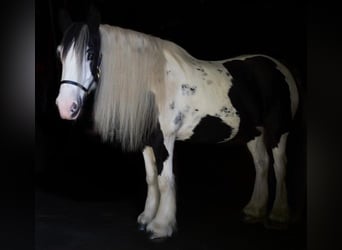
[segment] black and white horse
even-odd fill
[[[175,183],[172,163],[175,140],[190,140],[195,142],[216,143],[238,140],[246,143],[254,161],[256,173],[254,189],[250,200],[243,210],[246,221],[255,221],[266,217],[268,197],[268,167],[270,157],[274,158],[274,167],[276,179],[276,192],[273,206],[268,216],[269,220],[279,223],[286,223],[289,219],[289,212],[285,180],[286,158],[285,150],[290,127],[297,109],[299,100],[297,88],[293,75],[284,65],[275,59],[265,55],[246,55],[219,61],[205,61],[194,58],[183,49],[172,42],[131,30],[100,24],[99,16],[95,15],[88,23],[64,23],[66,27],[62,41],[57,50],[63,67],[59,94],[56,101],[61,118],[71,120],[76,119],[81,111],[83,101],[89,92],[96,89],[93,115],[96,130],[105,141],[119,141],[124,150],[134,151],[141,150],[144,158],[148,191],[144,210],[138,217],[138,223],[146,227],[147,231],[152,232],[152,238],[171,236],[176,226],[176,208]]]

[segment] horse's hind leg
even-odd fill
[[[269,158],[265,144],[264,139],[264,134],[262,129],[259,130],[262,131],[261,135],[255,138],[251,141],[246,144],[253,158],[254,163],[256,172],[253,192],[250,200],[248,204],[244,207],[243,211],[245,215],[244,220],[249,223],[258,222],[262,221],[265,216],[267,211],[268,189],[268,174]]]
[[[145,164],[146,176],[146,180],[148,188],[144,211],[140,214],[138,218],[138,222],[140,225],[141,230],[144,230],[146,225],[152,221],[157,211],[159,204],[159,191],[157,175],[157,170],[155,156],[152,147],[146,146],[143,151],[143,155]]]
[[[289,211],[288,206],[287,193],[285,181],[286,169],[287,160],[286,155],[286,145],[288,133],[284,133],[281,137],[279,142],[277,146],[272,149],[273,156],[274,160],[274,166],[276,181],[276,191],[275,198],[272,209],[269,218],[272,222],[287,223],[289,219]]]

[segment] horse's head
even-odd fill
[[[60,24],[64,34],[61,44],[57,47],[57,52],[62,64],[62,68],[61,83],[56,103],[58,107],[61,118],[69,120],[73,120],[77,118],[81,110],[84,99],[89,92],[94,89],[99,79],[101,58],[100,49],[100,42],[99,25],[100,19],[98,13],[92,13],[88,18],[88,23],[72,23],[70,18],[69,18],[64,11],[60,17]]]

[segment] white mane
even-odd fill
[[[104,140],[116,140],[120,142],[124,150],[136,150],[140,148],[148,137],[156,127],[158,120],[158,112],[155,98],[150,88],[156,89],[163,96],[165,85],[164,81],[166,60],[163,53],[163,47],[166,42],[158,38],[133,31],[107,25],[101,25],[100,28],[102,60],[101,69],[101,75],[98,90],[96,94],[94,109],[94,114],[95,128],[100,134]]]

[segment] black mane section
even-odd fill
[[[101,63],[101,55],[100,51],[101,43],[99,28],[94,29],[89,29],[88,49],[87,51],[88,59],[91,60],[90,65],[91,71],[94,78],[97,83],[99,76],[99,67]]]

